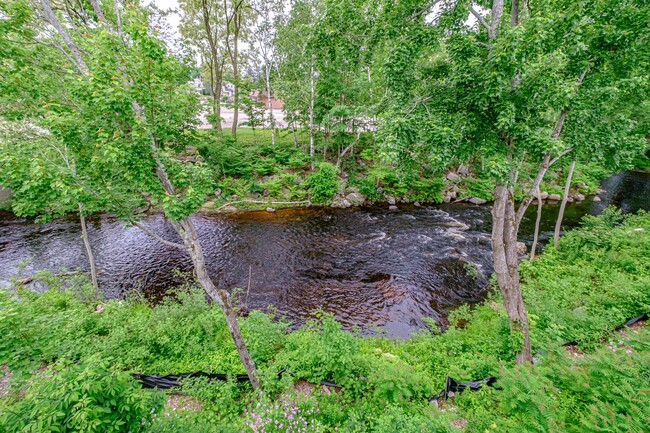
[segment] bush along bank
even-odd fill
[[[382,162],[381,153],[371,133],[363,133],[351,153],[341,162],[318,154],[312,171],[311,160],[301,147],[295,147],[290,135],[280,135],[275,145],[258,143],[241,134],[236,143],[225,136],[220,140],[204,138],[204,143],[188,150],[186,158],[190,160],[201,158],[215,171],[214,194],[206,198],[203,212],[230,212],[311,205],[323,205],[342,208],[354,206],[380,204],[397,207],[402,203],[436,203],[460,201],[481,204],[492,200],[494,185],[489,167],[480,160],[453,164],[444,172],[423,168],[397,169],[394,165]],[[609,173],[596,164],[583,164],[577,163],[571,184],[568,201],[582,201],[589,195],[597,194],[599,184]],[[568,167],[559,165],[548,172],[541,186],[543,200],[561,200]],[[519,199],[523,196],[527,183],[522,181],[522,187],[515,192]],[[529,186],[533,179],[528,179]]]
[[[345,331],[330,315],[319,313],[302,328],[290,333],[286,323],[256,311],[240,319],[242,331],[263,378],[264,392],[254,394],[246,384],[238,384],[234,375],[243,372],[220,310],[207,304],[202,294],[188,286],[179,288],[175,297],[153,307],[138,300],[114,300],[98,304],[78,281],[65,292],[51,279],[52,290],[37,294],[21,289],[16,296],[4,291],[0,297],[0,364],[3,370],[0,404],[0,431],[130,432],[457,432],[541,432],[643,432],[650,419],[650,326],[637,326],[612,333],[615,326],[636,315],[650,311],[650,213],[624,217],[611,210],[598,217],[587,217],[582,227],[562,237],[558,251],[549,247],[536,261],[521,263],[524,296],[529,309],[535,364],[519,366],[513,365],[519,342],[510,335],[507,317],[496,294],[479,306],[459,308],[450,315],[446,332],[439,332],[434,324],[406,340],[359,336]],[[164,395],[161,391],[140,389],[131,374],[196,371],[234,374],[229,381],[208,381],[200,377],[183,379],[183,396]],[[495,386],[458,394],[434,405],[428,399],[444,388],[447,375],[461,381],[496,376]],[[329,380],[341,385],[340,389],[319,384]],[[561,344],[574,340],[578,345],[568,349]]]

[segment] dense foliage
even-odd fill
[[[78,281],[67,291],[58,290],[58,280],[42,277],[44,284],[54,284],[53,289],[37,295],[21,288],[16,295],[4,292],[0,298],[0,363],[8,368],[12,390],[0,400],[0,424],[6,431],[48,431],[24,429],[21,415],[37,407],[43,420],[71,418],[75,413],[88,413],[86,422],[112,426],[116,419],[127,422],[137,417],[153,431],[180,432],[195,425],[198,432],[240,431],[243,422],[249,431],[274,431],[269,425],[298,419],[316,427],[312,431],[380,432],[457,431],[455,425],[469,432],[500,431],[592,431],[606,427],[610,431],[642,431],[650,416],[650,333],[647,326],[613,333],[612,328],[629,318],[650,310],[650,213],[626,217],[609,210],[603,216],[587,218],[583,226],[562,238],[559,250],[548,247],[536,261],[521,263],[524,296],[530,309],[535,365],[513,366],[516,344],[509,332],[508,320],[496,294],[477,307],[462,307],[450,315],[445,332],[439,333],[436,326],[405,340],[358,336],[343,329],[330,315],[320,314],[296,331],[290,333],[286,323],[256,311],[239,320],[250,351],[261,371],[265,392],[256,395],[245,385],[194,380],[184,383],[185,392],[200,403],[200,409],[160,412],[158,392],[137,390],[124,372],[166,373],[196,370],[241,373],[241,366],[221,312],[205,302],[203,294],[188,286],[179,288],[175,298],[153,307],[134,299],[107,301],[96,311],[97,299],[84,297]],[[462,381],[497,375],[498,387],[463,393],[439,408],[427,401],[443,387],[447,374]],[[84,390],[79,396],[89,402],[83,409],[64,399],[55,402],[46,396],[72,389]],[[340,392],[320,390],[319,380],[332,380],[343,386]],[[70,423],[68,431],[112,431],[108,429],[83,430]],[[579,346],[568,350],[560,344],[574,340]],[[106,399],[106,389],[108,383],[116,396]]]

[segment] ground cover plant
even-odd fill
[[[197,431],[337,431],[356,432],[479,431],[643,431],[650,416],[650,331],[644,326],[612,334],[613,328],[629,318],[650,310],[650,213],[627,216],[610,209],[598,217],[586,217],[583,226],[563,236],[558,251],[549,246],[535,262],[524,261],[520,267],[525,298],[530,310],[535,364],[515,367],[515,355],[521,342],[511,336],[507,318],[497,294],[490,295],[482,305],[462,307],[452,313],[442,333],[435,324],[406,340],[359,336],[343,329],[332,316],[322,313],[292,333],[285,322],[255,310],[240,320],[242,331],[264,384],[260,393],[235,382],[208,382],[197,378],[183,383],[183,391],[196,403],[191,410],[163,408],[163,391],[142,390],[129,374],[202,371],[244,373],[220,310],[207,304],[203,294],[189,285],[178,288],[173,298],[154,306],[137,299],[103,301],[82,295],[93,291],[76,279],[66,291],[55,277],[40,277],[51,289],[39,294],[20,287],[16,293],[3,291],[0,300],[0,360],[9,386],[0,399],[0,429],[11,432],[50,431],[114,431],[162,431],[166,432]],[[462,381],[497,375],[497,387],[461,394],[439,405],[428,402],[443,386],[447,374]],[[342,389],[319,386],[321,380],[335,381]],[[561,345],[569,340],[578,343],[570,351]]]

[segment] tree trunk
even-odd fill
[[[269,118],[270,122],[271,134],[272,145],[275,146],[275,120],[273,114],[273,110],[272,104],[270,76],[270,66],[267,61],[267,63],[265,66],[265,75],[267,91],[267,97]]]
[[[290,124],[291,124],[292,136],[293,136],[294,148],[298,148],[299,144],[298,143],[297,134],[296,136],[295,120],[293,115],[292,113]]]
[[[510,323],[511,332],[519,332],[523,338],[521,352],[516,355],[516,364],[530,362],[532,358],[530,344],[528,319],[521,292],[518,271],[518,258],[516,249],[517,235],[517,227],[515,214],[514,201],[511,193],[506,185],[496,185],[494,192],[494,203],[492,212],[493,220],[492,240],[494,267],[499,287]]]
[[[224,290],[216,288],[208,274],[204,254],[194,225],[191,219],[187,218],[182,220],[172,222],[173,226],[182,239],[186,249],[192,260],[195,270],[198,282],[211,299],[219,304],[224,314],[229,331],[233,339],[241,361],[245,369],[254,389],[259,389],[261,384],[256,372],[256,367],[252,359],[249,354],[239,327],[237,320],[237,316],[230,303],[228,293]]]
[[[534,237],[533,242],[531,247],[530,260],[534,260],[538,241],[540,224],[541,220],[543,202],[542,204],[541,193],[538,187],[536,196],[538,204],[536,221],[535,226]]]
[[[310,92],[311,92],[310,103],[309,115],[310,129],[310,150],[311,166],[311,170],[314,170],[315,139],[314,111],[315,99],[315,93],[314,72],[314,68],[312,65],[311,69]]]
[[[236,139],[236,135],[238,123],[239,105],[239,82],[238,59],[238,36],[239,32],[237,27],[234,34],[234,50],[232,58],[233,73],[234,83],[234,101],[233,123],[231,129],[233,138]],[[235,24],[236,26],[239,24]]]
[[[95,292],[95,294],[99,294],[99,288],[97,278],[97,274],[95,261],[91,246],[88,235],[87,226],[84,214],[83,213],[83,206],[80,202],[79,207],[79,211],[80,223],[82,231],[82,237],[88,258],[90,269],[91,279]]]
[[[559,241],[561,226],[570,188],[576,161],[574,158],[571,163],[568,175],[566,181],[562,200],[554,231],[554,246],[557,250]]]

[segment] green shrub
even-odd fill
[[[154,413],[159,412],[163,405],[163,394],[153,391],[144,390],[126,373],[110,371],[107,367],[107,360],[101,361],[95,358],[81,364],[67,366],[59,371],[52,369],[48,370],[34,378],[28,386],[24,397],[8,408],[0,420],[0,430],[7,432],[77,432],[81,433],[138,432],[143,431],[143,424],[149,421]]]
[[[313,199],[317,203],[323,203],[331,199],[333,195],[338,192],[339,184],[339,180],[336,167],[332,164],[326,162],[322,162],[318,164],[317,168],[309,177],[305,185],[310,189],[310,193]]]

